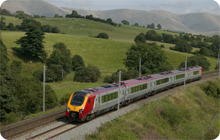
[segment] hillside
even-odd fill
[[[220,33],[220,17],[219,15],[204,13],[196,13],[186,14],[180,15],[165,11],[146,11],[126,9],[118,9],[102,11],[97,11],[87,10],[68,8],[63,7],[61,8],[55,6],[43,0],[8,0],[2,4],[1,8],[4,8],[8,10],[12,13],[14,13],[18,10],[21,10],[28,14],[33,15],[44,15],[48,17],[54,17],[55,14],[64,15],[71,13],[72,10],[76,10],[79,14],[84,15],[88,15],[92,14],[94,17],[98,17],[104,19],[111,18],[115,22],[120,24],[122,20],[126,20],[130,22],[130,25],[137,23],[141,26],[145,26],[145,27],[149,24],[153,23],[157,25],[157,24],[161,24],[163,30],[168,30],[180,32],[185,32],[194,34],[198,34],[202,33],[210,36],[215,35]]]
[[[111,120],[113,113],[108,116],[112,116],[108,120],[98,128],[93,130],[92,132],[86,132],[88,133],[85,138],[89,140],[92,139],[201,139],[199,140],[208,139],[215,139],[219,136],[220,130],[220,116],[219,108],[220,110],[219,98],[216,98],[207,94],[207,87],[214,83],[219,83],[220,79],[216,77],[216,79],[189,87],[185,89],[181,89],[169,95],[165,98],[157,99],[161,97],[149,97],[143,106],[141,108],[140,102],[136,103],[139,109],[135,109],[121,116],[121,114],[126,111],[120,108],[120,117],[115,119]],[[218,88],[220,88],[219,84],[212,87]],[[128,110],[133,107],[130,107]]]
[[[1,6],[2,9],[6,9],[10,11],[12,13],[14,13],[19,10],[23,11],[27,14],[32,15],[43,15],[49,17],[54,17],[55,14],[64,15],[71,13],[70,11],[57,7],[43,0],[6,0]]]
[[[79,13],[83,15],[86,15],[93,14],[94,17],[99,17],[104,19],[111,18],[115,22],[119,23],[124,19],[128,21],[132,24],[139,23],[139,25],[143,26],[147,26],[149,24],[153,23],[162,25],[162,29],[174,31],[183,31],[189,33],[189,32],[195,34],[203,33],[204,35],[208,35],[213,36],[211,35],[219,34],[220,32],[219,25],[220,27],[220,16],[218,15],[211,14],[207,13],[197,13],[185,14],[181,15],[172,13],[165,11],[144,11],[125,9],[108,10],[104,11],[95,11],[78,9],[64,8],[63,9],[71,10],[75,10]]]

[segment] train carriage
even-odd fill
[[[117,107],[119,97],[120,105],[126,105],[135,100],[155,94],[157,92],[171,88],[177,86],[175,85],[183,84],[185,79],[187,83],[188,82],[201,79],[203,72],[202,67],[198,66],[196,67],[187,68],[186,73],[184,68],[182,69],[165,72],[160,73],[152,75],[144,76],[133,79],[127,80],[121,82],[120,91],[121,94],[118,96],[119,84],[117,83],[110,84],[88,89],[75,92],[71,95],[67,105],[66,112],[66,116],[76,121],[81,121],[90,120],[96,116],[107,111],[118,108]]]

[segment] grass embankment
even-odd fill
[[[139,109],[125,115],[119,117],[119,119],[115,119],[102,125],[97,131],[90,135],[86,135],[86,139],[208,139],[206,138],[212,139],[216,138],[220,132],[220,117],[216,119],[216,120],[212,128],[210,126],[215,117],[219,112],[220,108],[220,104],[219,99],[209,96],[202,90],[202,86],[205,86],[209,83],[205,82],[191,87],[186,88],[185,90],[181,89],[174,94],[162,99],[155,101],[150,102]],[[214,79],[213,82],[220,82],[220,79]]]

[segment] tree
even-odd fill
[[[34,15],[34,18],[42,18],[38,15]]]
[[[57,14],[55,14],[54,18],[59,18],[59,15]]]
[[[5,116],[9,113],[13,111],[16,112],[16,111],[18,107],[18,103],[16,98],[14,95],[16,92],[15,86],[16,82],[15,77],[12,76],[12,73],[10,69],[7,64],[9,60],[7,56],[7,49],[3,42],[2,41],[1,37],[0,40],[0,53],[1,51],[0,60],[0,78],[0,88],[1,94],[0,99],[1,101],[0,116],[2,122],[2,119],[5,119]]]
[[[44,33],[33,24],[29,24],[28,27],[28,32],[24,34],[26,34],[26,36],[22,37],[14,43],[20,44],[21,46],[20,50],[23,55],[28,56],[33,58],[37,58],[37,57],[46,55],[46,53],[44,49],[43,41],[44,37]]]
[[[85,67],[85,65],[83,59],[80,55],[74,55],[72,59],[72,64],[73,70],[74,72],[77,68],[82,66]]]
[[[139,28],[139,24],[137,23],[135,23],[134,26],[138,26]]]
[[[41,27],[41,23],[33,19],[23,19],[19,29],[25,31],[29,30],[28,29],[28,26],[32,25],[35,26],[36,29],[40,29]]]
[[[93,83],[98,81],[98,79],[101,75],[101,73],[98,67],[90,65],[87,67],[78,67],[76,70],[75,75],[73,81],[84,82],[93,82]]]
[[[17,18],[21,19],[30,18],[34,18],[32,16],[24,13],[24,11],[16,11],[15,16]]]
[[[121,23],[125,25],[129,25],[129,22],[126,20],[122,20]]]
[[[52,33],[60,33],[60,31],[58,27],[57,26],[53,26],[55,27],[52,27]]]
[[[155,24],[153,22],[150,26],[150,28],[155,29]]]
[[[177,41],[174,48],[170,48],[170,49],[178,51],[183,52],[191,53],[192,49],[192,48],[190,44],[187,43],[189,42],[182,40],[178,40],[180,41]]]
[[[157,27],[159,30],[162,28],[160,24],[158,24]]]
[[[6,27],[10,30],[14,30],[15,28],[13,23],[9,23],[8,27]]]
[[[148,40],[153,40],[151,39],[153,35],[158,34],[154,31],[156,30],[150,30],[146,33],[145,38]]]
[[[5,18],[6,17],[1,17],[0,28],[2,30],[6,30],[7,28],[6,27],[6,23],[4,22]]]
[[[133,69],[131,69],[127,71],[123,69],[119,69],[114,73],[110,76],[107,76],[105,77],[103,82],[105,83],[109,83],[118,82],[119,78],[118,80],[119,75],[119,71],[121,71],[121,79],[122,81],[135,78],[138,77],[139,73],[138,71],[132,68]]]
[[[205,47],[202,47],[199,51],[198,53],[205,56],[214,56],[214,52],[211,50]]]
[[[201,66],[202,67],[204,71],[208,71],[210,66],[211,66],[210,62],[205,57],[201,55],[195,55],[193,56],[188,58],[187,61],[187,67]],[[185,62],[182,62],[179,66],[179,68],[185,68]]]
[[[146,41],[146,39],[143,33],[139,33],[141,34],[137,35],[134,41],[136,42],[134,43],[139,43],[137,42],[141,43],[145,43]]]
[[[129,70],[133,68],[136,70],[140,69],[139,68],[139,60],[141,57],[142,73],[143,74],[150,74],[168,70],[172,69],[172,67],[167,61],[167,59],[165,55],[160,46],[154,45],[149,45],[145,43],[136,43],[138,44],[133,44],[130,49],[126,52],[126,59],[124,59],[124,63],[125,65]],[[165,67],[162,65],[168,65],[168,63],[170,67]],[[168,68],[170,69],[167,69]]]
[[[41,28],[42,31],[45,32],[51,33],[52,31],[52,27],[49,25],[42,25]]]
[[[171,43],[174,44],[175,43],[175,39],[174,39],[173,35],[168,34],[164,34],[163,32],[162,37],[163,37],[163,41],[167,43]]]
[[[220,38],[215,38],[213,42],[209,48],[211,50],[214,52],[214,56],[217,57],[218,55],[219,53],[220,55]]]
[[[72,69],[71,53],[70,51],[64,43],[60,42],[59,43],[55,43],[53,46],[53,51],[50,57],[47,61],[47,66],[50,68],[52,64],[55,65],[61,65],[64,71],[66,71],[68,74]]]
[[[97,37],[96,38],[110,39],[109,38],[109,36],[105,33],[99,33]]]
[[[5,9],[1,9],[0,7],[0,15],[12,16],[12,14],[10,13],[11,12]]]

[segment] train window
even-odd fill
[[[102,97],[102,103],[106,102],[105,101],[105,99],[103,95]]]
[[[109,101],[108,95],[105,95],[105,102]]]
[[[110,101],[111,99],[112,101],[112,94],[107,95],[110,97],[108,97]]]
[[[181,75],[176,75],[176,79],[180,79],[185,77],[185,74],[179,74]]]
[[[156,85],[159,85],[165,83],[169,81],[169,78],[163,78],[165,79],[161,79],[156,81]]]
[[[199,74],[199,71],[193,71],[193,75],[195,75]]]
[[[88,103],[90,103],[90,99],[89,98]]]

